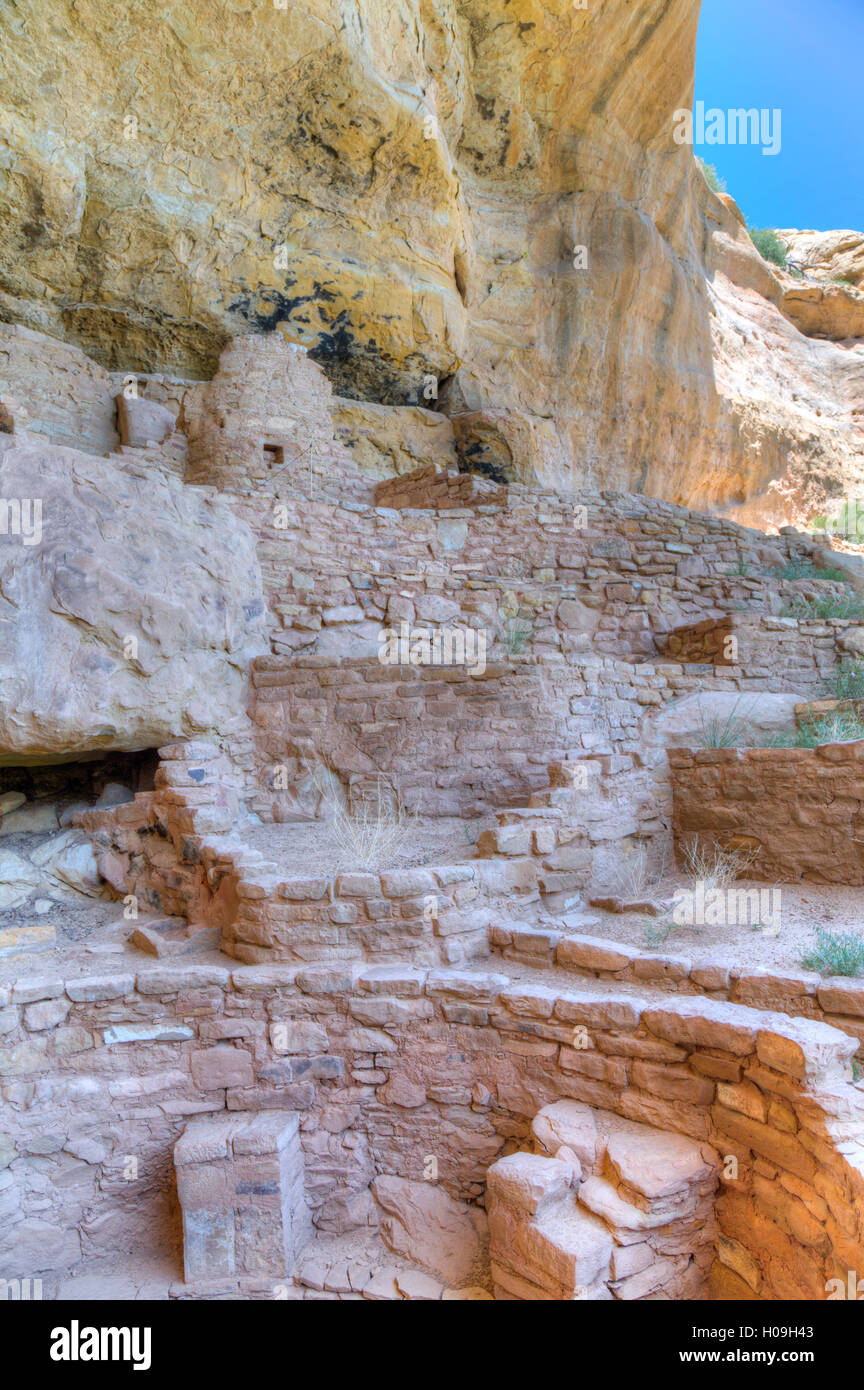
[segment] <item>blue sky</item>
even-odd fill
[[[758,146],[696,145],[696,152],[717,168],[751,225],[823,230],[849,228],[864,231],[864,100],[864,0],[702,0],[695,96],[709,108],[780,108],[782,112],[782,148],[777,156],[764,156]]]

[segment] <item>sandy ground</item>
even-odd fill
[[[646,950],[655,950],[687,956],[731,959],[740,966],[801,970],[801,961],[816,945],[816,928],[843,933],[852,932],[864,939],[864,889],[812,884],[787,884],[776,886],[743,879],[733,884],[733,890],[754,890],[762,893],[760,919],[754,925],[748,912],[742,924],[674,925],[664,941],[657,938],[671,919],[669,915],[653,918],[642,912],[615,914],[588,908],[589,915],[598,919],[598,925],[576,931],[621,942]],[[676,888],[694,890],[697,880],[682,874],[668,876],[644,895],[656,900],[673,901]]]
[[[76,1276],[43,1281],[43,1297],[60,1301],[164,1301],[184,1290],[182,1253],[131,1257],[120,1266],[114,1261],[96,1258],[84,1262]],[[299,1273],[311,1261],[321,1262],[325,1267],[351,1264],[364,1265],[374,1270],[415,1271],[427,1274],[447,1288],[447,1281],[396,1253],[387,1246],[377,1230],[362,1229],[339,1235],[317,1232],[297,1257],[295,1273]],[[337,1300],[338,1294],[303,1288],[293,1275],[272,1278],[272,1294],[261,1288],[254,1295],[255,1301]],[[477,1286],[491,1287],[487,1271],[480,1267],[474,1272]],[[250,1296],[241,1293],[232,1295],[242,1300]],[[197,1291],[194,1297],[206,1299],[207,1295]]]
[[[266,860],[276,863],[279,872],[287,877],[322,876],[368,868],[357,851],[337,838],[329,821],[271,825],[248,825],[238,830],[237,837],[249,847],[262,853]],[[376,870],[427,865],[461,863],[476,857],[476,839],[481,831],[497,823],[493,814],[465,820],[460,818],[412,819],[407,822],[404,836],[368,866]]]
[[[33,916],[16,910],[0,914],[0,927],[19,927],[39,924],[55,926],[56,946],[49,950],[26,950],[0,959],[0,984],[8,984],[23,976],[94,974],[121,968],[138,969],[157,959],[127,945],[126,940],[136,927],[152,920],[164,919],[141,916],[136,922],[123,918],[123,903],[99,899],[85,899],[80,903],[56,904],[48,913]]]
[[[674,906],[657,917],[640,911],[617,914],[586,906],[584,925],[568,924],[564,930],[624,943],[638,949],[699,958],[722,958],[741,966],[800,972],[803,960],[816,946],[816,928],[864,937],[864,888],[809,884],[770,885],[744,879],[733,884],[740,920],[735,921],[728,898],[723,923],[675,922],[676,890],[696,890],[696,879],[683,873],[672,873],[641,888],[637,896]],[[152,958],[126,944],[128,936],[149,919],[125,920],[121,901],[71,896],[53,903],[48,912],[35,913],[33,899],[21,908],[0,913],[0,927],[52,925],[56,931],[57,946],[49,951],[25,952],[0,960],[0,983],[22,973],[41,974],[58,970],[89,974],[122,961],[142,965]],[[328,821],[278,825],[249,825],[238,829],[238,839],[263,854],[284,877],[327,876],[364,866],[337,840]],[[446,818],[412,820],[401,844],[391,845],[379,868],[461,863],[473,860],[478,833],[496,822],[493,815],[470,819]],[[754,895],[749,902],[739,896],[745,893]],[[559,919],[549,923],[560,928]]]
[[[95,935],[99,935],[102,928],[112,928],[120,922],[131,930],[138,924],[124,922],[122,918],[122,903],[108,898],[93,898],[82,895],[74,897],[70,896],[61,900],[53,900],[50,908],[43,912],[36,912],[33,899],[17,908],[0,913],[0,928],[25,926],[50,925],[54,927],[58,939],[67,942],[85,942]],[[38,891],[33,897],[39,898]]]

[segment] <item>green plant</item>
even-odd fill
[[[783,580],[792,581],[803,579],[813,579],[843,583],[847,583],[847,577],[841,570],[834,568],[819,569],[813,561],[791,561],[784,565],[772,567],[769,573],[772,577]]]
[[[844,700],[851,699],[864,699],[864,659],[845,657],[842,661],[837,671],[827,682],[827,689],[838,699]]]
[[[751,564],[743,556],[739,555],[735,564],[731,566],[728,571],[728,576],[748,577],[751,569]]]
[[[646,945],[653,947],[664,944],[675,929],[675,922],[670,918],[655,923],[645,922],[642,927],[643,939]]]
[[[836,711],[804,722],[796,730],[772,735],[765,740],[764,746],[771,748],[816,748],[826,744],[854,741],[864,739],[864,720],[851,711]]]
[[[532,631],[532,623],[512,615],[506,618],[502,629],[497,630],[499,639],[505,646],[509,656],[521,654],[525,649]]]
[[[864,598],[855,594],[843,595],[828,593],[812,598],[796,595],[784,606],[781,615],[795,617],[802,620],[847,619],[864,619]]]
[[[802,746],[799,742],[799,731],[796,729],[787,731],[777,732],[766,736],[762,746],[775,749],[799,747]]]
[[[706,891],[721,890],[728,888],[738,879],[744,876],[755,856],[725,849],[716,843],[703,844],[698,839],[684,845],[683,854],[688,872],[696,879],[704,884]]]
[[[751,727],[748,722],[748,715],[752,713],[753,705],[744,713],[739,714],[740,697],[726,716],[707,717],[704,708],[700,701],[699,710],[702,746],[711,749],[719,749],[735,747],[752,743]]]
[[[468,824],[463,823],[463,830],[467,840],[471,845],[476,845],[479,835],[479,826],[480,824],[479,817],[475,823],[476,828],[472,831]]]
[[[751,239],[759,252],[765,260],[781,268],[785,268],[788,254],[785,246],[775,229],[771,228],[758,229],[750,226],[749,231]]]
[[[864,719],[850,711],[836,711],[824,716],[804,722],[798,730],[797,747],[810,748],[817,747],[829,743],[845,742],[864,739]]]
[[[864,939],[854,932],[834,933],[822,928],[816,928],[816,947],[800,961],[803,968],[817,971],[824,976],[858,976],[864,973]]]
[[[715,167],[709,164],[700,157],[697,156],[697,162],[705,180],[711,190],[716,193],[725,193],[727,189],[726,181],[721,177]]]

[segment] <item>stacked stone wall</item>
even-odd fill
[[[706,941],[703,952],[692,956],[680,950],[643,950],[617,941],[560,930],[546,924],[496,921],[488,931],[493,959],[544,969],[560,970],[584,979],[639,986],[676,995],[693,995],[825,1023],[845,1033],[864,1046],[864,983],[856,978],[823,976],[808,970],[745,967]]]
[[[852,885],[864,885],[864,741],[825,744],[814,749],[794,748],[669,749],[674,805],[673,826],[676,846],[696,840],[703,844],[737,848],[748,853],[748,876],[780,882],[808,881]]]
[[[189,1117],[272,1109],[299,1113],[307,1198],[319,1231],[354,1229],[378,1221],[369,1182],[379,1172],[423,1182],[433,1157],[437,1183],[458,1200],[482,1205],[487,1167],[499,1157],[525,1147],[537,1108],[567,1098],[714,1146],[724,1166],[716,1212],[720,1236],[713,1288],[717,1298],[825,1299],[827,1281],[864,1267],[864,1184],[849,1146],[864,1132],[864,1099],[847,1072],[855,1041],[823,1025],[706,1001],[586,994],[510,980],[505,975],[398,967],[226,967],[202,962],[196,966],[113,971],[96,976],[22,978],[2,991],[0,1082],[13,1131],[2,1138],[3,1267],[50,1280],[79,1267],[82,1258],[160,1249],[178,1255],[178,1212],[170,1181],[172,1149]],[[45,1216],[46,1184],[52,1192],[51,1215]]]

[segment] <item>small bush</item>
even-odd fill
[[[838,595],[830,593],[812,598],[805,598],[801,595],[797,595],[783,607],[782,616],[789,616],[804,620],[845,619],[864,619],[864,598],[857,595]]]
[[[785,268],[787,260],[787,252],[784,244],[775,229],[769,228],[758,229],[752,227],[748,229],[752,240],[757,249],[765,260],[781,268]]]
[[[827,682],[828,690],[838,699],[844,700],[851,699],[864,699],[864,660],[857,658],[846,657],[842,661],[838,670]]]
[[[524,652],[532,631],[532,624],[515,616],[508,616],[505,622],[503,628],[498,630],[499,639],[505,647],[509,656],[519,655]]]
[[[610,880],[611,892],[626,902],[630,902],[652,898],[658,893],[660,885],[667,873],[667,857],[665,848],[658,854],[651,854],[643,844],[625,853]]]
[[[705,180],[711,190],[716,193],[725,193],[727,189],[726,181],[721,177],[715,167],[707,163],[701,158],[697,156],[697,162]]]
[[[818,569],[813,561],[790,562],[783,566],[774,566],[769,572],[772,577],[783,580],[792,581],[803,579],[808,579],[846,583],[848,578],[841,570],[834,568]]]
[[[738,879],[744,876],[755,856],[727,850],[716,844],[703,845],[697,840],[686,845],[683,852],[687,870],[692,876],[705,885],[706,891],[722,890],[728,888]]]
[[[339,857],[341,867],[347,870],[358,869],[372,870],[393,867],[404,854],[416,829],[416,815],[408,815],[400,805],[391,787],[379,779],[376,787],[346,806],[339,804],[335,805],[332,816],[331,826]]]
[[[806,722],[799,728],[797,746],[805,748],[814,748],[829,743],[837,743],[864,739],[864,720],[852,712],[838,711]]]
[[[858,976],[864,973],[864,939],[853,932],[841,933],[833,933],[821,928],[816,928],[816,948],[800,961],[803,968],[817,971],[824,976]]]
[[[642,927],[643,941],[649,947],[656,947],[664,944],[675,929],[675,924],[671,918],[662,920],[658,923],[645,922]]]
[[[864,721],[852,711],[837,711],[805,722],[797,730],[773,735],[767,739],[764,746],[776,748],[791,747],[812,749],[827,744],[853,741],[864,739]]]
[[[752,746],[753,736],[748,717],[753,707],[739,713],[741,699],[738,699],[727,716],[707,717],[703,705],[699,706],[702,746],[711,749],[721,749],[739,746]]]

